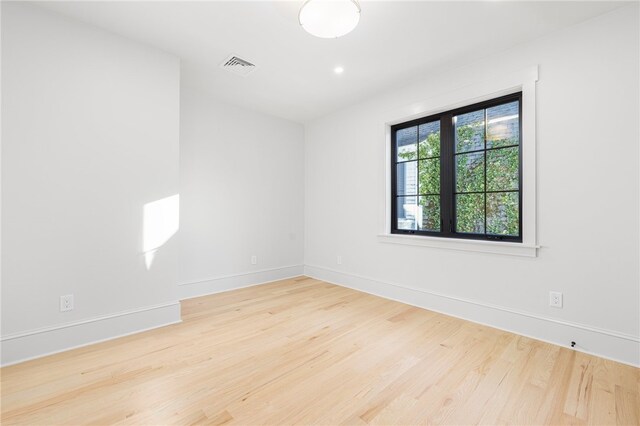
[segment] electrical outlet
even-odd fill
[[[251,258],[251,263],[252,265],[256,265],[257,263],[257,257],[256,255],[252,255]]]
[[[336,261],[338,265],[342,265],[342,256],[340,256],[338,255],[336,259]]]
[[[65,295],[60,297],[60,311],[63,312],[70,311],[74,309],[74,297],[71,293],[71,295]]]
[[[562,308],[563,304],[563,294],[560,292],[551,291],[549,294],[549,305],[553,307],[560,308]]]

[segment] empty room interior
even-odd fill
[[[0,422],[11,425],[640,425],[640,1],[377,1],[373,0],[197,1],[1,1],[1,251]]]

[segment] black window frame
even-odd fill
[[[523,191],[522,170],[522,91],[496,98],[408,121],[391,126],[391,234],[416,235],[471,240],[500,241],[522,243],[523,239],[523,221],[522,198]],[[505,104],[518,100],[519,110],[518,124],[519,128],[518,141],[518,224],[519,236],[486,234],[486,228],[484,234],[456,232],[455,189],[455,132],[453,122],[454,116]],[[396,137],[398,130],[409,128],[440,120],[440,231],[398,229],[398,216],[397,201],[399,196],[404,197],[413,195],[398,195],[397,180],[397,150]],[[486,220],[486,194],[494,192],[508,192],[506,191],[487,191],[486,182],[486,160],[485,163],[485,187],[483,192],[485,196],[485,222]],[[505,147],[491,148],[486,148],[486,134],[484,148],[477,152],[485,152]],[[416,161],[419,161],[419,155],[416,155]],[[416,199],[420,196],[416,194]]]

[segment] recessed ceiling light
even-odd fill
[[[334,68],[334,73],[337,74],[342,74],[344,72],[344,68],[340,66],[338,66]]]
[[[336,38],[344,35],[352,31],[358,24],[360,17],[360,7],[357,0],[307,0],[301,8],[298,17],[300,25],[308,32],[313,35],[322,38]]]

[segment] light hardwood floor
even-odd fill
[[[638,424],[640,415],[640,370],[549,344],[303,277],[245,289],[183,301],[183,323],[27,362],[1,369],[2,424],[61,424],[322,424],[326,425],[403,424]]]

